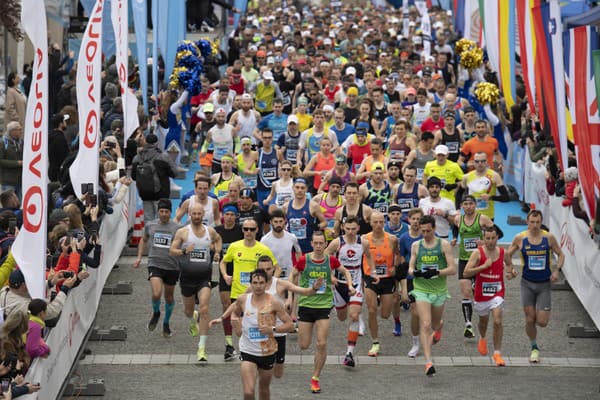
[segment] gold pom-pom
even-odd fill
[[[179,80],[179,74],[182,72],[187,70],[187,68],[183,67],[175,67],[172,72],[171,77],[170,75],[169,85],[170,89],[174,90],[178,89],[180,85]]]
[[[212,49],[212,53],[215,57],[216,56],[220,53],[220,40],[219,38],[215,38],[212,42],[211,45]]]
[[[488,82],[480,82],[474,91],[474,93],[477,99],[482,105],[493,104],[497,103],[500,96],[500,91],[496,85]]]
[[[456,42],[455,48],[455,52],[456,54],[461,55],[464,51],[473,49],[477,47],[476,43],[474,41],[464,38],[463,38]]]
[[[460,55],[460,63],[464,68],[469,69],[473,69],[481,67],[483,63],[483,50],[479,48],[473,48],[468,50],[463,51]]]

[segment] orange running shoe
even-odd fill
[[[487,340],[484,338],[480,338],[478,344],[478,350],[481,355],[484,356],[488,355],[488,353]]]
[[[493,355],[493,359],[497,367],[503,367],[506,365],[504,360],[502,358],[500,352],[495,352]]]
[[[441,321],[439,330],[434,330],[432,336],[432,344],[436,344],[437,343],[441,340],[442,334],[443,325],[443,321]]]
[[[314,393],[320,393],[321,391],[320,382],[318,378],[312,377],[311,380],[311,392]]]
[[[426,375],[430,377],[434,375],[435,373],[436,372],[432,362],[427,362],[425,365],[425,371]]]

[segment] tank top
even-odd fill
[[[263,113],[272,111],[272,105],[275,93],[275,88],[274,84],[265,85],[264,82],[259,82],[256,87],[255,96],[255,103],[257,111]]]
[[[348,169],[345,174],[341,176],[337,174],[335,169],[336,168],[332,169],[332,177],[337,177],[341,179],[342,183],[342,188],[340,193],[344,195],[345,185],[351,181],[351,177],[350,170]],[[330,184],[326,184],[325,188],[325,191],[328,191],[329,185]]]
[[[315,294],[308,296],[299,296],[298,306],[320,309],[330,309],[333,305],[333,294],[331,286],[331,271],[330,256],[325,254],[325,259],[319,263],[315,263],[312,259],[311,253],[308,254],[306,254],[306,265],[304,271],[301,272],[299,280],[299,287],[309,288],[312,287],[315,281],[320,277],[324,278],[323,286],[316,291]]]
[[[478,273],[475,278],[474,295],[474,300],[477,302],[483,302],[488,301],[495,297],[500,297],[504,298],[505,291],[503,279],[504,263],[504,248],[499,248],[499,255],[498,259],[494,261],[490,267]],[[480,265],[483,265],[487,259],[483,248],[479,246],[478,250],[480,254]]]
[[[291,179],[286,186],[282,186],[281,180],[277,180],[275,187],[276,189],[275,201],[275,205],[280,208],[290,200],[294,197],[293,186],[293,182]]]
[[[404,183],[401,183],[398,188],[395,201],[401,208],[402,214],[402,220],[406,222],[408,221],[408,212],[410,209],[418,207],[419,200],[418,189],[419,188],[418,183],[414,182],[413,189],[410,193],[403,193]]]
[[[388,143],[389,156],[390,160],[398,160],[402,165],[406,157],[411,150],[406,144],[406,136],[400,139],[400,141],[397,140],[397,136],[395,136],[389,140]]]
[[[259,168],[258,180],[258,184],[257,186],[259,190],[270,189],[274,181],[278,179],[278,161],[276,152],[273,148],[269,153],[265,153],[262,148],[259,152],[258,164]]]
[[[424,239],[421,239],[418,243],[418,250],[416,260],[416,269],[422,271],[431,270],[429,269],[440,270],[447,268],[447,262],[443,252],[440,238],[435,238],[436,243],[433,248],[426,248],[424,245]],[[413,280],[414,289],[422,292],[440,295],[447,293],[446,276],[437,276],[430,279],[426,279],[421,277],[415,277]]]
[[[215,223],[213,209],[213,205],[212,201],[209,196],[207,199],[207,204],[203,205],[204,211],[204,216],[202,220],[202,224],[209,226],[214,227]],[[195,203],[199,202],[196,197],[196,195],[189,197],[190,201],[188,208],[188,220],[190,216],[190,211]]]
[[[413,111],[413,119],[414,121],[413,125],[419,127],[421,126],[423,122],[429,118],[430,114],[430,109],[431,105],[428,103],[422,106],[418,103],[416,103],[412,105]]]
[[[286,217],[288,225],[288,231],[296,236],[303,253],[307,253],[311,251],[311,245],[310,243],[314,229],[314,226],[310,212],[310,202],[307,198],[306,201],[302,208],[298,209],[293,208],[293,200],[290,200]]]
[[[203,237],[198,237],[193,231],[192,226],[188,224],[187,229],[188,231],[187,240],[183,243],[182,248],[187,248],[190,244],[194,244],[194,249],[186,254],[184,260],[179,263],[182,279],[197,281],[210,279],[211,277],[212,264],[210,254],[210,247],[211,241],[208,229],[205,225]]]
[[[226,123],[223,128],[219,128],[216,124],[211,130],[211,135],[212,141],[214,148],[213,157],[213,161],[220,162],[223,156],[227,154],[233,154],[234,147],[233,138],[232,126]]]
[[[449,154],[448,155],[448,159],[452,161],[457,162],[460,154],[460,146],[461,148],[460,135],[456,129],[454,135],[449,135],[445,129],[441,129],[442,136],[441,143],[444,144],[448,147]]]
[[[342,195],[338,196],[338,199],[335,206],[328,206],[327,201],[328,193],[324,193],[320,201],[319,205],[327,224],[325,232],[325,236],[327,241],[331,241],[333,238],[328,230],[333,230],[335,223],[335,214],[338,208],[342,207]]]
[[[372,227],[365,219],[363,215],[363,204],[360,202],[356,216],[359,222],[359,235],[363,235],[368,233],[372,231]],[[347,207],[345,204],[342,209],[342,217],[341,222],[343,226],[349,214],[347,212]]]
[[[464,219],[464,215],[461,215],[459,227],[459,236],[460,240],[459,245],[459,260],[466,261],[470,258],[471,253],[477,249],[478,243],[482,238],[482,231],[480,223],[480,214],[476,213],[475,219],[471,225],[466,225]]]
[[[366,184],[367,185],[368,195],[364,202],[366,204],[372,208],[372,209],[380,212],[387,216],[388,207],[391,202],[392,198],[391,199],[392,193],[391,187],[387,181],[384,181],[384,188],[378,190],[374,189],[369,179]]]
[[[388,278],[393,276],[394,270],[394,254],[392,249],[390,246],[390,234],[384,231],[383,244],[375,245],[372,237],[374,232],[372,232],[364,236],[365,240],[368,240],[370,253],[373,259],[375,271],[376,275],[381,278]],[[366,275],[370,275],[371,273],[370,268],[367,262],[365,254],[363,256],[363,270]]]
[[[389,142],[390,137],[391,138],[396,121],[393,115],[388,115],[385,120],[387,121],[386,136],[387,139],[388,137],[388,144]]]
[[[253,293],[248,293],[246,299],[244,311],[242,319],[242,335],[239,342],[239,348],[241,352],[260,357],[271,355],[277,351],[277,343],[272,334],[263,335],[259,330],[259,324],[264,324],[272,326],[275,324],[275,317],[271,309],[271,305],[272,297],[268,295],[268,299],[263,310],[259,310],[252,305]]]
[[[474,127],[472,131],[467,131],[465,123],[464,122],[459,125],[459,126],[463,133],[463,139],[466,141],[471,139],[476,136],[476,132],[474,129]]]
[[[257,175],[250,175],[243,172],[248,166],[243,158],[243,153],[241,153],[236,156],[238,169],[238,173],[243,181],[246,188],[255,189],[257,185],[257,181],[258,177]],[[249,169],[252,171],[256,170],[256,164],[252,164]]]
[[[487,194],[493,197],[496,193],[496,186],[493,180],[493,170],[488,169],[483,176],[479,176],[473,171],[465,175],[465,177],[467,184],[468,193],[472,195],[476,198],[476,209],[483,214],[493,219],[495,213],[494,200],[489,200],[485,201],[480,198],[482,194]]]
[[[417,168],[417,174],[416,178],[418,182],[422,182],[423,175],[425,166],[429,161],[435,160],[435,157],[432,150],[427,154],[422,153],[417,146],[415,157],[411,165]]]
[[[239,129],[236,136],[239,138],[248,137],[252,139],[252,144],[256,144],[256,140],[253,135],[255,129],[257,124],[256,117],[254,110],[250,109],[249,111],[249,115],[247,116],[244,115],[243,111],[240,112],[237,117],[237,123],[241,125],[240,131]]]
[[[549,280],[551,275],[550,262],[550,246],[547,234],[548,233],[544,232],[540,244],[535,245],[531,244],[527,235],[527,231],[520,233],[524,236],[522,244],[521,253],[523,264],[523,270],[522,277],[527,280],[533,282],[545,282]]]
[[[325,158],[320,151],[316,155],[316,162],[313,168],[314,171],[329,171],[335,167],[335,157],[332,152]],[[313,184],[316,189],[318,189],[320,185],[323,177],[319,174],[314,176],[314,180]]]
[[[340,245],[336,256],[342,265],[347,269],[351,276],[353,286],[357,287],[362,284],[362,268],[363,250],[362,241],[360,235],[357,236],[356,243],[350,244],[345,241],[344,235],[339,236]],[[342,283],[346,283],[345,275],[336,271],[335,274],[336,278]]]
[[[285,303],[285,298],[282,298],[277,291],[277,283],[279,279],[280,278],[272,277],[272,281],[270,286],[265,290],[268,294],[272,296],[272,298],[282,303]],[[283,324],[283,323],[277,316],[275,326],[279,326]],[[279,337],[286,336],[286,333],[274,333],[274,337]]]
[[[314,132],[314,128],[309,128],[307,136],[307,149],[306,147],[308,159],[309,160],[316,156],[320,151],[320,145],[321,139],[325,137],[329,137],[329,130],[325,127],[322,135],[316,136]]]
[[[367,121],[357,118],[354,122],[354,127],[356,128],[360,122],[368,123],[369,127],[368,129],[368,133],[374,134],[375,132],[375,130],[372,124],[370,119]]]
[[[297,156],[299,148],[299,143],[300,137],[299,133],[297,136],[292,136],[286,131],[284,135],[284,145],[286,149],[285,151],[284,158],[289,161],[295,164],[297,160]]]
[[[225,197],[228,193],[229,184],[233,181],[236,176],[235,174],[232,174],[230,178],[226,180],[223,177],[222,171],[220,174],[219,172],[219,179],[217,183],[214,187],[213,192],[219,199],[220,200]]]

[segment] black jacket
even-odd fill
[[[69,154],[69,147],[64,133],[59,130],[53,130],[49,136],[48,148],[49,162],[49,168],[48,172],[50,181],[54,182],[59,180],[59,171],[62,163]]]
[[[0,183],[8,185],[20,185],[22,178],[22,167],[19,163],[23,158],[23,144],[21,140],[15,140],[9,137],[7,132],[0,142]]]
[[[136,180],[136,173],[137,165],[141,163],[141,160],[147,157],[153,157],[155,169],[158,174],[161,185],[160,191],[156,194],[152,196],[139,194],[143,201],[155,201],[164,198],[169,198],[170,194],[170,177],[176,178],[177,168],[174,162],[167,154],[163,152],[154,144],[146,144],[133,159],[131,176],[134,181]]]

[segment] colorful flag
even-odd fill
[[[20,231],[12,246],[12,253],[17,264],[23,273],[29,293],[32,298],[46,298],[46,286],[45,282],[48,198],[47,193],[48,175],[48,119],[49,115],[48,96],[48,51],[47,24],[44,0],[23,0],[22,4],[21,23],[33,46],[34,54],[32,80],[27,102],[23,141],[22,180],[23,197],[22,201],[23,223]]]
[[[594,27],[588,26],[582,26],[569,30],[565,37],[565,64],[569,89],[569,107],[571,112],[574,141],[576,152],[579,180],[586,210],[592,220],[596,215],[596,201],[600,193],[600,116],[598,110],[598,95],[596,91],[595,78],[600,76],[600,59],[598,37],[598,33]]]
[[[81,185],[92,183],[94,187],[94,193],[97,193],[99,173],[99,157],[98,146],[101,139],[100,124],[101,114],[100,110],[101,96],[102,48],[103,24],[103,12],[104,0],[96,0],[82,39],[78,60],[78,65],[76,78],[77,84],[76,88],[79,122],[79,147],[77,156],[69,169],[71,181],[75,194],[79,199],[83,195]]]
[[[535,99],[536,90],[535,77],[535,66],[536,40],[533,29],[531,8],[539,4],[539,0],[516,0],[516,10],[519,36],[520,52],[520,61],[522,68],[522,73],[529,105],[531,111],[535,112],[536,108]]]
[[[128,139],[139,125],[139,121],[137,113],[138,100],[128,87],[128,54],[129,50],[128,45],[128,0],[112,0],[111,9],[111,17],[114,33],[115,31],[116,53],[116,63],[120,88],[120,92],[122,101],[124,118],[124,145],[126,145]]]
[[[509,109],[516,103],[515,66],[515,25],[516,21],[515,10],[515,0],[490,0],[486,1],[480,1],[480,9],[482,16],[486,47],[489,59],[493,69],[498,73],[498,76],[505,100],[507,109]]]
[[[454,0],[454,22],[456,31],[462,33],[461,37],[467,38],[476,42],[480,45],[482,44],[482,39],[481,18],[479,10],[479,4],[478,0]]]
[[[539,69],[542,94],[540,98],[543,102],[544,112],[559,155],[559,159],[563,172],[567,166],[568,151],[567,144],[565,77],[564,69],[562,25],[558,0],[552,0],[551,2],[538,5],[532,9],[535,33],[541,40],[537,40],[536,65]]]
[[[132,11],[134,23],[137,46],[137,56],[139,68],[140,86],[145,114],[148,115],[148,84],[147,51],[147,0],[132,0]]]

